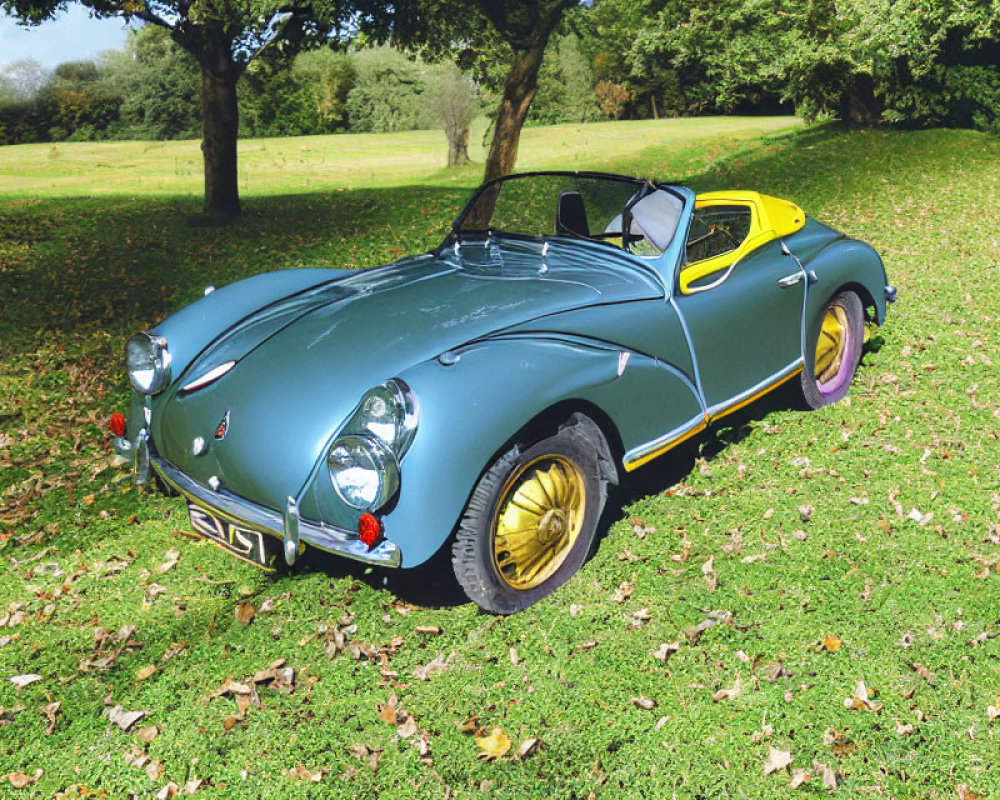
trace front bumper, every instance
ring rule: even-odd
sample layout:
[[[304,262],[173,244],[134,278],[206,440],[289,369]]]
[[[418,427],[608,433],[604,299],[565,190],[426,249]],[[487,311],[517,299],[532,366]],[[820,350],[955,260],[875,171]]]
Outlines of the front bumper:
[[[148,453],[148,462],[162,480],[189,500],[214,515],[234,524],[269,534],[283,540],[286,561],[291,565],[296,559],[300,541],[331,553],[369,564],[387,567],[400,567],[402,559],[401,550],[392,542],[384,540],[371,550],[359,540],[356,533],[327,525],[301,520],[296,501],[290,497],[284,515],[258,505],[223,490],[213,491],[193,480],[166,460],[153,453]],[[137,478],[141,479],[141,464],[137,464]],[[144,439],[141,450],[148,450]]]

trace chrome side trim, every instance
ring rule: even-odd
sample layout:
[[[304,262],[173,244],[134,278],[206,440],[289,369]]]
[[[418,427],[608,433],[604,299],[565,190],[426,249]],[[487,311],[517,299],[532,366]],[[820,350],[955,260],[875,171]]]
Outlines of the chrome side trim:
[[[133,448],[133,479],[136,485],[141,487],[145,486],[149,483],[150,475],[150,463],[151,461],[148,442],[149,436],[147,430],[144,428],[140,430]]]
[[[627,470],[639,466],[636,462],[642,462],[658,451],[667,449],[675,443],[680,443],[679,441],[689,433],[703,429],[706,424],[706,419],[703,415],[699,414],[676,428],[650,441],[635,447],[626,452],[623,458],[623,462]]]
[[[283,547],[285,560],[288,566],[293,566],[297,558],[299,546],[301,521],[297,503],[294,498],[288,497],[284,514],[284,540]]]
[[[729,410],[735,410],[735,407],[760,394],[764,393],[802,369],[803,363],[801,356],[789,365],[765,379],[749,389],[731,398],[708,409],[708,416],[713,419],[723,412]]]
[[[283,515],[230,494],[213,492],[196,482],[165,460],[153,455],[150,459],[153,468],[165,482],[189,500],[212,514],[235,524],[285,539],[285,521]],[[298,535],[302,540],[319,549],[365,563],[388,567],[400,567],[402,560],[401,549],[394,543],[387,540],[370,550],[359,540],[354,532],[298,519]]]

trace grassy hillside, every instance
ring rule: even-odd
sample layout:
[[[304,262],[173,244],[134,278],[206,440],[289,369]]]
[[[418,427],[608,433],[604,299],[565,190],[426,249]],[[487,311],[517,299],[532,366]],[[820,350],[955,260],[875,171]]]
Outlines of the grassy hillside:
[[[231,229],[192,228],[184,219],[197,210],[194,177],[172,174],[169,157],[156,159],[147,188],[99,197],[114,150],[145,145],[59,146],[91,166],[81,175],[47,163],[44,148],[0,148],[0,479],[0,772],[39,778],[23,790],[0,778],[0,797],[151,797],[172,781],[205,797],[747,797],[792,798],[824,794],[824,779],[849,797],[995,797],[1000,696],[1000,378],[1000,295],[995,292],[1000,142],[971,132],[849,132],[806,130],[754,139],[769,121],[692,121],[607,126],[599,156],[563,128],[530,130],[521,167],[571,164],[669,176],[705,190],[741,186],[791,198],[815,216],[878,247],[901,296],[845,403],[807,414],[772,396],[714,434],[635,473],[617,501],[622,508],[594,558],[556,595],[515,618],[489,618],[460,600],[443,571],[383,575],[317,556],[298,574],[270,578],[190,538],[182,502],[138,495],[110,462],[103,421],[126,403],[120,355],[125,336],[216,285],[275,266],[371,265],[436,242],[475,178],[471,171],[453,182],[374,138],[358,140],[386,156],[352,184],[303,185],[313,169],[266,167],[270,187],[248,184],[247,212]],[[474,729],[508,735],[513,747],[500,761],[478,760]],[[117,706],[147,713],[125,733],[107,715]],[[789,766],[764,775],[777,752],[791,754]],[[298,141],[248,145],[283,149],[290,161]],[[273,672],[253,678],[281,658],[295,674]],[[42,678],[20,689],[7,679],[27,673]]]

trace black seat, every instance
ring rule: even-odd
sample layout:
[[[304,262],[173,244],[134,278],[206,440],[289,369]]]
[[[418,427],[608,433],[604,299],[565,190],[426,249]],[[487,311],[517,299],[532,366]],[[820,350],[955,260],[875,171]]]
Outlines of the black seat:
[[[559,198],[556,219],[556,234],[568,234],[586,237],[590,237],[590,232],[583,199],[579,191],[569,191],[561,194]]]

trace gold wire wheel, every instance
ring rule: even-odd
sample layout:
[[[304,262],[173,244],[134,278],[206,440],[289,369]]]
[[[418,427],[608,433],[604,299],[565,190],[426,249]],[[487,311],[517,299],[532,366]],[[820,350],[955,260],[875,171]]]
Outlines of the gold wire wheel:
[[[823,320],[815,351],[815,369],[814,374],[818,383],[826,383],[837,375],[841,367],[846,347],[847,339],[848,320],[845,309],[838,305],[831,305],[827,310]]]
[[[575,463],[560,455],[544,455],[524,465],[508,478],[501,493],[493,523],[493,561],[499,575],[513,589],[526,590],[539,586],[559,569],[572,549],[581,531],[586,509],[586,492],[583,474]]]

